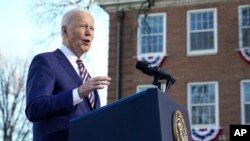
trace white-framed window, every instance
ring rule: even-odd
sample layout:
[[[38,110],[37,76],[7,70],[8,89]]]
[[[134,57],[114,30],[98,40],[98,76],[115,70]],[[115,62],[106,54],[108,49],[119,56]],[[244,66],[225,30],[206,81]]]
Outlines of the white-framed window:
[[[239,16],[239,47],[242,48],[250,48],[250,5],[242,5],[244,6],[239,6],[238,10]]]
[[[217,31],[217,9],[213,8],[209,9],[191,10],[190,9],[187,13],[187,19],[188,17],[187,24],[187,55],[189,56],[210,55],[217,54],[218,50]]]
[[[150,88],[156,88],[158,87],[151,84],[144,84],[142,85],[137,85],[136,91],[137,93],[143,91],[144,91]]]
[[[190,119],[190,123],[192,128],[199,128],[210,127],[212,128],[219,127],[219,114],[218,91],[218,82],[214,81],[210,81],[212,82],[198,82],[188,83],[188,107]]]
[[[156,88],[158,87],[152,84],[144,84],[142,85],[137,85],[136,92],[140,92],[146,90],[150,88]],[[158,88],[162,90],[161,91],[165,92],[166,87],[166,83],[161,82],[160,84],[160,88]]]
[[[137,35],[138,33],[137,50],[137,56],[141,56],[145,57],[158,55],[158,54],[162,55],[163,53],[165,56],[166,52],[166,13],[156,13],[152,14],[148,14],[147,16],[143,15],[140,15],[138,19],[138,28]]]
[[[242,124],[250,124],[250,80],[242,80],[241,83],[241,118]]]

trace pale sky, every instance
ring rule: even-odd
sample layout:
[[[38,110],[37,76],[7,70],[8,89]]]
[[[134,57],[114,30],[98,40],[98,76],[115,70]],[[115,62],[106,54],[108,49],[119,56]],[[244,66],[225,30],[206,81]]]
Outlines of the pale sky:
[[[49,31],[43,31],[33,24],[35,24],[32,18],[34,18],[30,9],[32,0],[17,0],[13,1],[5,0],[0,0],[0,19],[1,17],[0,26],[0,51],[4,56],[8,56],[17,55],[27,59],[28,55],[31,60],[35,54],[46,51],[52,51],[59,47],[61,43],[60,34],[58,39],[51,43],[49,47],[43,47],[35,44],[35,40],[36,40],[47,35]],[[90,10],[95,20],[95,37],[93,41],[91,50],[87,54],[83,60],[91,73],[92,76],[103,75],[107,75],[108,71],[108,47],[109,25],[109,15],[98,6],[97,5],[93,5]],[[107,101],[107,87],[103,90],[99,91],[102,105],[106,105]],[[61,27],[57,27],[59,31]]]
[[[0,0],[0,11],[1,9],[0,16],[1,20],[0,25],[0,51],[8,54],[10,53],[26,55],[28,49],[32,46],[31,41],[33,37],[35,31],[33,31],[32,25],[30,16],[31,17],[28,5],[28,1],[22,0],[15,0],[15,2],[6,0]]]

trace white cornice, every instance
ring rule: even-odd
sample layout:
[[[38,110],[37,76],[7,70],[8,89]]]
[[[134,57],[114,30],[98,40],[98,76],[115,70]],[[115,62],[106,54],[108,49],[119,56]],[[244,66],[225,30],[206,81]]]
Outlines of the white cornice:
[[[116,12],[120,9],[122,8],[125,11],[138,10],[142,5],[142,4],[146,4],[145,3],[146,0],[117,0],[112,2],[114,3],[109,3],[107,2],[112,0],[96,0],[98,3],[98,1],[102,1],[103,2],[99,4],[108,12],[111,13]],[[152,9],[156,8],[171,7],[171,6],[186,5],[196,4],[209,3],[221,2],[228,1],[233,1],[231,0],[195,0],[163,0],[165,1],[161,1],[155,2],[153,7],[152,8]],[[147,5],[143,5],[145,6],[147,6]],[[108,1],[106,2],[104,1]],[[118,2],[119,1],[121,2]],[[128,2],[125,2],[126,1]]]
[[[147,1],[148,0],[96,0],[94,0],[100,4],[100,5],[105,6],[120,5],[132,3],[139,3]]]

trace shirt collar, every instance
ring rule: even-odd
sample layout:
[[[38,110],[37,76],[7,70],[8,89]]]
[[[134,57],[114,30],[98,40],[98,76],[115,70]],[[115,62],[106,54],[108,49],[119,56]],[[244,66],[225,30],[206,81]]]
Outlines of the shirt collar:
[[[77,58],[77,57],[69,48],[62,44],[63,45],[59,48],[71,63],[72,64],[76,62]]]

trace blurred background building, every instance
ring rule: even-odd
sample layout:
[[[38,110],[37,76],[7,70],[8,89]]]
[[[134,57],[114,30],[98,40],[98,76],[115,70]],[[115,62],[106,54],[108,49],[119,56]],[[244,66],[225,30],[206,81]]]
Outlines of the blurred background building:
[[[108,90],[108,104],[112,102],[136,93],[147,88],[153,87],[152,83],[153,77],[147,76],[135,68],[137,60],[146,60],[152,64],[159,66],[164,70],[176,78],[176,82],[167,93],[180,104],[188,109],[192,131],[192,136],[194,140],[204,139],[211,140],[229,140],[229,128],[231,124],[250,124],[250,0],[96,0],[110,15],[109,52],[109,69],[108,73],[112,78],[112,83]]]

